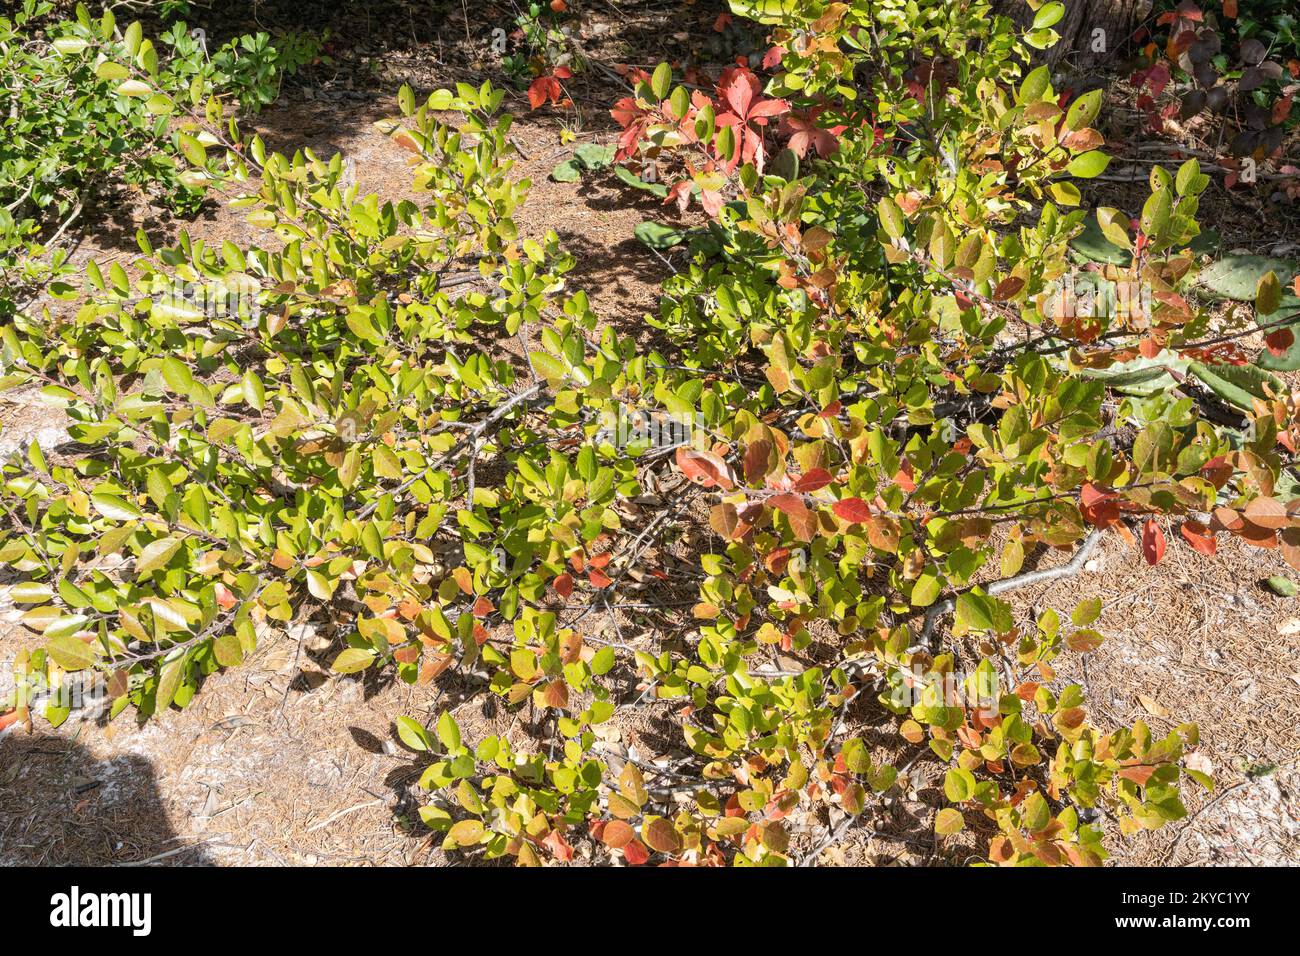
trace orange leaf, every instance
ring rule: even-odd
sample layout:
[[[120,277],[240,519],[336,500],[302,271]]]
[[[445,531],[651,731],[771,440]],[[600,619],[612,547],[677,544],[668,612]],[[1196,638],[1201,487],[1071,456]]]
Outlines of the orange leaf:
[[[1188,544],[1196,551],[1207,556],[1214,556],[1217,550],[1217,542],[1213,532],[1205,525],[1197,521],[1189,519],[1183,522],[1180,528],[1180,532]]]
[[[1154,767],[1143,765],[1137,765],[1123,768],[1119,771],[1118,775],[1135,783],[1139,786],[1145,786],[1147,782],[1154,772]]]
[[[913,470],[910,462],[904,459],[898,472],[893,476],[893,480],[904,492],[909,493],[914,492],[917,487],[913,478]]]
[[[804,542],[811,541],[816,525],[816,517],[806,506],[799,495],[788,493],[773,497],[769,503],[785,514],[789,518],[792,529],[797,539]]]
[[[606,823],[599,838],[608,846],[614,849],[623,849],[635,840],[635,832],[631,826],[620,820],[611,820]]]
[[[563,709],[567,706],[569,695],[568,688],[564,681],[559,678],[550,682],[544,690],[544,700],[547,705],[559,709]]]
[[[675,458],[677,466],[690,481],[703,487],[719,486],[724,490],[732,490],[735,486],[735,482],[729,467],[723,459],[712,452],[696,451],[683,447],[677,449]]]
[[[553,581],[553,586],[558,595],[563,599],[568,599],[572,593],[574,585],[572,576],[569,573],[565,572],[557,576]]]
[[[1249,502],[1245,509],[1245,517],[1254,524],[1262,528],[1276,530],[1289,526],[1290,520],[1286,508],[1281,502],[1269,497],[1260,497]]]

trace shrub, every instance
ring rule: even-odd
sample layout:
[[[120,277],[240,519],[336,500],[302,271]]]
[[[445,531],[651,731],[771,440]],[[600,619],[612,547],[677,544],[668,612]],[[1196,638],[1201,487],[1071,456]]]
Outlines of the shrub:
[[[0,321],[32,302],[42,288],[59,295],[72,291],[58,241],[110,187],[138,189],[176,212],[194,212],[203,199],[206,182],[187,167],[171,122],[178,100],[200,105],[212,97],[231,98],[251,110],[273,101],[280,76],[313,55],[311,41],[291,37],[285,52],[278,52],[265,33],[239,39],[214,52],[211,60],[182,23],[161,36],[162,55],[136,22],[120,30],[110,9],[96,20],[79,4],[73,20],[53,22],[40,37],[30,27],[53,10],[50,3],[26,0],[12,19],[0,16],[0,114],[7,116],[5,140],[0,152]]]
[[[1093,314],[1072,307],[1069,250],[1085,222],[1074,180],[1105,168],[1094,93],[1068,103],[987,4],[784,2],[732,6],[775,27],[781,69],[761,92],[748,72],[730,71],[718,92],[735,118],[708,130],[711,103],[673,91],[667,65],[640,81],[624,155],[702,156],[714,169],[682,165],[687,187],[717,192],[715,244],[668,284],[659,319],[681,350],[666,356],[604,327],[564,276],[572,264],[553,237],[523,239],[513,217],[530,184],[511,179],[510,122],[492,85],[398,96],[402,117],[381,127],[411,158],[420,201],[383,202],[340,183],[339,158],[269,154],[257,136],[244,141],[216,104],[182,109],[179,143],[195,177],[251,186],[235,202],[267,239],[246,249],[191,239],[143,254],[131,269],[89,267],[85,302],[68,322],[22,315],[2,331],[7,386],[34,384],[68,411],[79,457],[51,463],[36,444],[4,465],[2,560],[24,578],[13,593],[47,643],[19,668],[50,685],[102,681],[116,713],[132,704],[146,715],[187,704],[208,673],[240,663],[264,630],[321,612],[347,633],[336,672],[384,668],[421,685],[454,668],[479,671],[506,704],[542,712],[536,749],[464,737],[450,713],[430,727],[402,717],[397,735],[432,758],[420,782],[434,794],[421,816],[445,844],[528,863],[572,859],[576,841],[591,837],[627,861],[781,865],[816,855],[894,786],[900,771],[846,725],[855,707],[893,713],[911,763],[927,754],[945,766],[940,838],[978,821],[993,863],[1099,864],[1103,817],[1128,831],[1182,818],[1181,779],[1211,780],[1181,762],[1194,725],[1158,737],[1143,723],[1107,731],[1089,723],[1083,689],[1056,674],[1058,656],[1096,650],[1099,599],[1022,620],[999,595],[1033,579],[1020,573],[1032,548],[1071,550],[1076,568],[1106,531],[1132,541],[1151,564],[1164,556],[1168,526],[1203,553],[1226,533],[1300,561],[1287,457],[1294,400],[1231,351],[1257,328],[1251,315],[1214,330],[1194,291],[1197,196],[1208,182],[1193,160],[1174,173],[1157,168],[1140,217],[1099,209],[1095,226],[1122,255],[1092,277],[1145,293]],[[635,648],[581,626],[607,613],[655,537],[699,502],[708,506],[710,542],[699,555],[699,597],[681,650]],[[691,759],[669,770],[602,753],[599,726],[648,700],[676,702]],[[647,504],[644,468],[670,453],[686,485],[660,505]],[[822,158],[779,155],[780,138],[837,129]],[[649,415],[692,423],[666,443],[616,423]],[[1281,283],[1272,270],[1257,281],[1255,313],[1280,313]],[[1212,425],[1195,407],[1222,394],[1238,427]],[[1060,4],[1045,4],[1028,40],[1046,46]],[[796,811],[831,821],[808,842],[788,822]],[[781,133],[755,121],[787,109],[808,123]],[[502,359],[501,338],[533,342],[525,362]],[[630,698],[611,679],[631,666],[640,679]],[[1271,335],[1295,318],[1263,319]],[[800,665],[773,666],[776,649]]]

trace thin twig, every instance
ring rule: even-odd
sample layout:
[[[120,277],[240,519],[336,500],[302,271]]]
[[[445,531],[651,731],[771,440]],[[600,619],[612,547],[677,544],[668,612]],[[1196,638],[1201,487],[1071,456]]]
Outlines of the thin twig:
[[[994,595],[1043,582],[1074,575],[1080,572],[1100,541],[1103,533],[1100,529],[1093,531],[1084,541],[1069,562],[1060,566],[1032,571],[993,582],[985,587],[985,594]],[[918,642],[922,646],[929,644],[935,627],[940,618],[956,610],[956,598],[946,600],[933,606],[927,611],[924,624]]]

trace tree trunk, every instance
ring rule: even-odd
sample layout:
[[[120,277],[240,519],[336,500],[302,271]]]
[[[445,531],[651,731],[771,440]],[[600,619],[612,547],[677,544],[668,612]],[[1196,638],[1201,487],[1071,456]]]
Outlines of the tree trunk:
[[[1062,37],[1054,47],[1035,54],[1054,68],[1060,66],[1076,69],[1094,67],[1106,60],[1113,60],[1128,42],[1132,33],[1146,18],[1152,6],[1151,0],[1065,0],[1066,11],[1062,19],[1053,27]],[[993,0],[993,13],[1007,16],[1026,28],[1032,23],[1035,13],[1024,0]]]

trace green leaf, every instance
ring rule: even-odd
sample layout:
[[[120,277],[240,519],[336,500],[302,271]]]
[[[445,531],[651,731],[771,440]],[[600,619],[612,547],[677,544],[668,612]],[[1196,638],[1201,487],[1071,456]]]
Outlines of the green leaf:
[[[575,157],[570,157],[556,165],[551,172],[551,178],[558,182],[574,182],[580,178],[583,168],[582,163]]]
[[[881,226],[890,238],[896,240],[903,237],[906,227],[906,221],[901,210],[893,200],[888,197],[882,197],[878,204],[878,213]]]
[[[355,673],[364,670],[374,662],[376,656],[374,651],[358,648],[347,648],[338,655],[331,666],[335,672],[345,674]]]
[[[1244,301],[1254,300],[1261,279],[1270,271],[1282,278],[1293,277],[1300,269],[1296,261],[1252,255],[1227,255],[1202,270],[1198,278],[1201,286],[1216,297]],[[1300,300],[1293,296],[1287,296],[1282,300],[1292,299],[1296,304],[1300,304]]]
[[[1280,283],[1276,272],[1270,270],[1258,279],[1255,296],[1255,306],[1258,314],[1265,315],[1277,312],[1281,305],[1282,292]]]
[[[1222,399],[1245,410],[1252,410],[1254,398],[1266,399],[1271,391],[1275,395],[1283,394],[1281,381],[1254,365],[1235,366],[1226,364],[1207,364],[1191,362],[1188,370]]]
[[[91,667],[98,660],[98,655],[94,647],[70,635],[59,635],[48,640],[45,648],[50,657],[64,670],[75,671]]]
[[[1072,103],[1067,113],[1065,126],[1068,130],[1073,131],[1079,130],[1090,126],[1098,116],[1102,103],[1104,93],[1102,89],[1095,89],[1080,96]]]
[[[652,183],[644,181],[633,173],[624,165],[614,167],[615,176],[625,184],[641,190],[649,192],[661,198],[666,197],[668,193],[667,187],[660,183]]]
[[[1296,595],[1298,589],[1296,584],[1291,580],[1284,576],[1271,576],[1266,581],[1266,586],[1276,594],[1283,597],[1292,597]]]
[[[1065,12],[1064,4],[1054,0],[1045,4],[1037,10],[1032,25],[1034,30],[1046,29],[1051,27],[1060,21]]]
[[[213,655],[219,665],[223,667],[234,667],[243,661],[243,647],[238,637],[233,634],[224,634],[213,640]]]
[[[14,603],[34,604],[48,602],[53,596],[53,591],[48,584],[36,582],[22,582],[15,585],[10,589],[9,596]]]
[[[414,750],[423,752],[432,749],[433,741],[428,732],[420,723],[408,717],[398,716],[395,721],[399,737],[406,746]]]
[[[109,60],[105,60],[97,65],[95,71],[96,76],[103,80],[110,81],[121,81],[129,78],[130,72],[128,68],[118,63]]]
[[[842,749],[842,755],[846,766],[852,773],[867,773],[871,770],[872,762],[865,743],[861,738],[854,737],[846,740]]]
[[[182,546],[184,539],[177,537],[166,537],[152,542],[143,549],[136,562],[135,571],[139,577],[166,565]]]
[[[438,738],[448,752],[460,750],[462,740],[459,726],[449,712],[443,710],[437,722],[436,729]]]
[[[172,356],[163,360],[161,367],[162,376],[169,389],[178,394],[188,397],[194,385],[194,379],[187,365],[178,358]]]
[[[180,131],[177,135],[178,144],[186,159],[194,165],[203,168],[207,162],[206,149],[194,136]]]
[[[604,146],[594,143],[585,143],[575,148],[573,157],[578,160],[584,170],[596,171],[611,166],[618,148],[614,145]]]
[[[134,98],[147,97],[151,96],[154,92],[153,88],[141,81],[134,79],[128,79],[119,84],[114,91],[119,95]]]
[[[182,676],[184,672],[184,657],[163,664],[159,672],[157,685],[155,693],[155,713],[163,712],[172,704],[180,687]]]
[[[594,675],[601,676],[609,672],[613,667],[616,660],[615,650],[609,646],[603,647],[594,654],[590,663],[590,667]]]
[[[945,795],[950,802],[961,803],[972,798],[976,785],[976,781],[971,771],[963,768],[954,768],[947,771],[944,784]]]
[[[647,221],[638,225],[634,231],[635,236],[643,243],[650,248],[658,250],[668,249],[682,242],[685,237],[685,232],[651,221]]]
[[[85,40],[72,37],[65,37],[53,41],[53,47],[60,55],[74,55],[83,51],[87,48],[88,44]]]
[[[127,521],[143,517],[143,513],[139,508],[117,495],[104,492],[94,492],[91,497],[91,503],[100,514],[109,519],[119,521]]]
[[[1168,227],[1172,211],[1173,198],[1169,188],[1161,188],[1152,193],[1144,205],[1140,221],[1142,232],[1146,235],[1152,237],[1160,237]]]
[[[1112,225],[1105,229],[1092,218],[1084,220],[1082,231],[1070,243],[1071,249],[1080,256],[1088,261],[1122,265],[1126,265],[1131,261],[1132,255],[1128,247],[1128,237],[1122,226]],[[1105,210],[1098,210],[1099,218]],[[1122,243],[1115,241],[1120,238],[1124,239]]]
[[[668,95],[672,80],[672,71],[670,65],[665,62],[661,62],[654,71],[650,83],[651,89],[657,99],[661,101]]]
[[[914,584],[910,600],[913,606],[920,607],[928,607],[933,604],[942,589],[942,585],[938,576],[933,572],[928,571],[920,576]]]
[[[1092,623],[1099,617],[1102,609],[1102,601],[1098,598],[1089,598],[1081,601],[1077,604],[1071,616],[1072,623],[1077,627],[1082,627]]]
[[[1026,106],[1042,100],[1050,85],[1050,72],[1047,66],[1039,66],[1027,74],[1021,85],[1017,98],[1017,105]]]
[[[1106,153],[1095,150],[1076,155],[1067,166],[1067,172],[1071,175],[1078,178],[1093,178],[1103,173],[1109,165],[1110,158]]]

